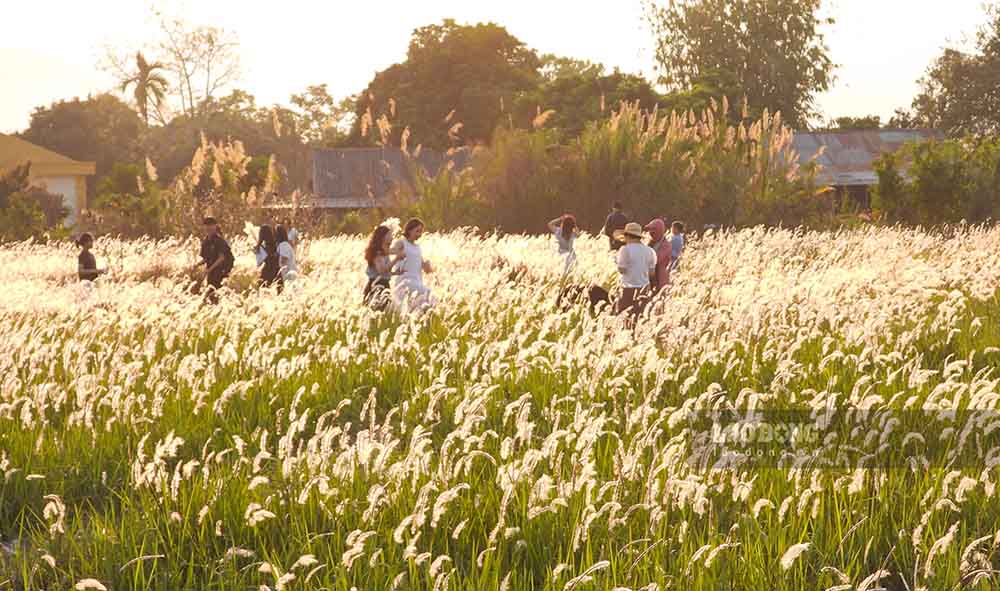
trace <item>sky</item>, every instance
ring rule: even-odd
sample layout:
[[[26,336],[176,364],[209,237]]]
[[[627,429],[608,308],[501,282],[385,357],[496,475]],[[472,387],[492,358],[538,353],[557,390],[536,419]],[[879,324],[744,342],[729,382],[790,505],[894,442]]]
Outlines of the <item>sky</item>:
[[[229,0],[202,2],[159,0],[156,5],[191,22],[233,30],[240,38],[242,75],[237,85],[256,96],[259,104],[287,103],[289,96],[313,84],[328,83],[331,94],[339,98],[361,91],[376,72],[404,59],[412,29],[450,17],[461,22],[496,22],[537,51],[585,59],[627,72],[653,76],[653,39],[644,21],[641,1],[585,2],[578,0],[419,0],[383,0],[375,4],[350,0],[284,0],[276,4]],[[908,107],[917,89],[916,81],[945,47],[967,48],[972,35],[985,18],[981,0],[824,0],[823,12],[838,22],[825,30],[832,60],[837,64],[835,85],[817,101],[824,118],[878,114],[886,121],[897,107]],[[4,6],[5,21],[26,26],[6,26],[0,41],[0,133],[25,129],[34,107],[114,88],[113,78],[96,66],[108,45],[133,49],[154,38],[155,28],[149,0],[33,0]]]

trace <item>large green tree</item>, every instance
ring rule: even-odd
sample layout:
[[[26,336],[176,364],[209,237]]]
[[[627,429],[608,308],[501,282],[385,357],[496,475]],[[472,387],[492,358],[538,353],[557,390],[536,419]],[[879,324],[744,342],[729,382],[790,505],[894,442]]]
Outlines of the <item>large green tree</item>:
[[[601,65],[548,55],[543,57],[543,81],[537,88],[518,97],[515,101],[510,123],[519,128],[530,127],[540,113],[551,112],[545,119],[546,127],[557,129],[567,138],[577,137],[589,122],[608,117],[623,102],[639,102],[643,108],[665,107],[672,103],[662,96],[642,77],[616,71],[608,75]]]
[[[405,61],[378,72],[357,101],[356,118],[351,135],[352,143],[398,142],[404,128],[410,127],[411,145],[419,143],[429,147],[444,148],[459,142],[487,142],[518,94],[534,89],[540,81],[540,60],[536,53],[502,27],[495,24],[460,25],[449,19],[441,23],[418,28],[413,33]]]
[[[98,178],[108,174],[116,162],[136,162],[140,160],[140,143],[144,125],[136,112],[120,99],[110,94],[101,94],[82,100],[60,101],[49,106],[36,108],[31,117],[29,127],[20,135],[26,140],[77,160],[95,162]],[[92,178],[88,193],[93,194],[95,187]]]
[[[986,136],[1000,133],[1000,2],[988,8],[989,22],[978,31],[975,51],[968,53],[948,48],[934,61],[920,81],[920,91],[913,101],[910,112],[901,111],[897,114],[898,118],[913,127],[927,127],[940,129],[953,136],[966,135]]]
[[[647,17],[655,36],[657,61],[663,82],[672,89],[682,91],[706,84],[706,80],[731,80],[735,83],[722,89],[734,105],[745,97],[753,114],[768,108],[771,112],[780,111],[785,120],[795,127],[805,127],[810,119],[816,116],[815,96],[830,87],[834,65],[829,57],[821,27],[833,21],[819,17],[820,0],[668,0],[666,4],[645,0]]]

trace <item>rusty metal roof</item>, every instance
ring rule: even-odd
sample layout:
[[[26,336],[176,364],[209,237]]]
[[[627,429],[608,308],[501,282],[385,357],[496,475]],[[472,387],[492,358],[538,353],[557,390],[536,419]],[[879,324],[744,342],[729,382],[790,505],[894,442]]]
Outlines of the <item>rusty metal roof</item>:
[[[873,164],[882,154],[894,152],[910,142],[943,138],[940,131],[922,129],[920,130],[859,130],[812,132],[795,132],[793,140],[793,147],[799,154],[801,163],[805,163],[820,154],[816,159],[821,167],[817,177],[820,183],[836,186],[869,186],[877,184],[877,177]]]
[[[395,147],[379,148],[313,149],[313,189],[318,207],[331,208],[375,207],[403,186],[412,186],[413,182],[407,163],[411,158]],[[425,149],[411,161],[433,176],[449,161],[459,170],[467,165],[471,157],[471,149],[460,149],[448,154],[441,154]]]

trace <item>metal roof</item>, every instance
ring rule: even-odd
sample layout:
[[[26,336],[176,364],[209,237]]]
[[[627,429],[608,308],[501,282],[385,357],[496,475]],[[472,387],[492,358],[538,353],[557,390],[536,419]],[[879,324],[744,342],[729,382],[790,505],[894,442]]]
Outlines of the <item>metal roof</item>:
[[[374,207],[399,189],[413,186],[412,174],[406,163],[410,159],[433,177],[450,160],[457,170],[466,166],[471,157],[471,150],[466,148],[456,150],[444,155],[425,149],[415,158],[394,147],[377,148],[314,149],[312,154],[314,203],[323,208],[345,208]]]
[[[874,162],[883,154],[897,151],[907,143],[932,139],[939,139],[944,136],[939,131],[922,129],[920,130],[858,130],[815,132],[795,132],[793,139],[793,147],[799,154],[800,163],[808,162],[815,157],[821,168],[818,173],[818,182],[835,186],[869,186],[877,184],[878,180],[874,168]]]

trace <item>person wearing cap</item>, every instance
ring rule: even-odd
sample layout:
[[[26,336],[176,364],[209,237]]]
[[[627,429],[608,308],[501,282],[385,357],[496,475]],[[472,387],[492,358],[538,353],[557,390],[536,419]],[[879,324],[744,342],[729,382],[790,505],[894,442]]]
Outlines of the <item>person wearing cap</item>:
[[[621,201],[614,201],[612,208],[612,212],[608,215],[602,232],[609,238],[610,251],[618,251],[625,243],[615,238],[615,233],[624,229],[628,221],[626,216],[623,211],[623,207]]]
[[[82,249],[78,257],[78,272],[79,280],[84,281],[91,281],[95,280],[101,275],[108,271],[105,269],[98,269],[95,256],[91,251],[94,240],[93,236],[89,232],[85,232],[77,239],[77,245]]]
[[[666,236],[666,225],[663,219],[655,218],[644,227],[650,235],[649,245],[656,254],[656,268],[651,277],[651,287],[654,294],[666,287],[669,282],[672,259],[671,242]]]
[[[650,277],[655,271],[657,263],[657,256],[653,249],[642,243],[643,229],[638,223],[627,223],[624,229],[615,233],[615,239],[624,242],[624,246],[618,251],[617,260],[618,269],[621,275],[622,293],[616,307],[617,314],[628,311],[633,318],[642,312],[642,301],[650,285]]]
[[[217,220],[213,217],[205,217],[203,223],[205,237],[202,241],[200,255],[206,268],[205,279],[210,288],[208,297],[215,302],[215,291],[221,288],[223,281],[230,274],[235,259],[228,242],[222,237]]]

